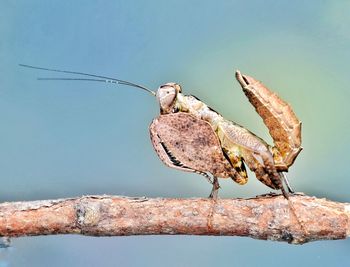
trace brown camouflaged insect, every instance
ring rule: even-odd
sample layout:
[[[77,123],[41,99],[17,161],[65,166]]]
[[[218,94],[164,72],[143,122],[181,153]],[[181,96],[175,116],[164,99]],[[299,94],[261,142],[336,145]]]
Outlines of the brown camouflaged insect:
[[[50,71],[88,76],[93,77],[88,79],[82,78],[40,78],[46,80],[82,80],[113,83],[136,87],[147,91],[156,97],[159,103],[161,115],[153,120],[150,126],[150,134],[153,146],[158,156],[167,166],[180,170],[201,174],[213,185],[210,197],[216,198],[219,187],[218,178],[231,178],[236,182],[242,185],[246,183],[248,179],[245,164],[249,167],[260,181],[272,189],[280,189],[287,199],[288,195],[283,186],[284,180],[289,192],[293,192],[284,174],[292,164],[301,150],[301,123],[298,119],[289,105],[261,83],[253,78],[236,71],[236,78],[242,87],[249,100],[263,120],[268,129],[270,134],[274,141],[274,147],[270,146],[263,140],[245,128],[225,118],[194,96],[188,95],[183,95],[180,85],[173,83],[167,83],[159,87],[156,93],[143,86],[126,81],[92,74],[22,65],[19,66]],[[212,180],[208,173],[212,174]]]
[[[258,81],[237,71],[236,76],[250,102],[256,109],[257,113],[261,116],[275,143],[274,147],[269,146],[266,142],[240,125],[226,119],[195,97],[190,95],[183,95],[180,85],[173,83],[168,83],[159,87],[156,95],[160,105],[161,115],[152,122],[150,129],[152,143],[159,157],[167,166],[185,171],[199,173],[209,179],[207,172],[213,175],[213,187],[210,197],[216,197],[219,186],[217,178],[231,178],[236,182],[242,185],[246,183],[248,179],[245,164],[256,174],[257,179],[272,189],[281,189],[285,197],[289,197],[284,189],[282,181],[285,181],[289,192],[293,192],[284,174],[293,163],[296,157],[301,152],[301,124],[288,104]]]

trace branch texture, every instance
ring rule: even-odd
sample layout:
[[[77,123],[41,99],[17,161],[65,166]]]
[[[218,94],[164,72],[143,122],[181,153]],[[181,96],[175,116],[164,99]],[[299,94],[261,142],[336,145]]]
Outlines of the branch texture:
[[[301,195],[291,196],[289,202],[282,196],[268,195],[249,199],[220,199],[216,200],[197,198],[190,199],[136,198],[113,196],[84,196],[79,198],[7,203],[0,204],[0,236],[9,237],[16,237],[30,235],[69,234],[80,234],[94,236],[153,235],[173,235],[177,234],[198,235],[247,236],[258,239],[282,241],[297,244],[318,240],[343,239],[350,235],[350,204],[337,202]]]

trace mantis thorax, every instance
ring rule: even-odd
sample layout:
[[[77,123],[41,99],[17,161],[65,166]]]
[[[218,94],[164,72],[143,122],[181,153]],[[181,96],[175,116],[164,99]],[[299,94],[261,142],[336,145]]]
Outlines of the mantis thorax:
[[[189,113],[193,115],[198,118],[202,119],[210,123],[215,131],[218,121],[223,119],[221,115],[216,112],[209,107],[203,102],[198,99],[198,98],[191,95],[186,95],[182,94],[182,90],[180,85],[175,83],[166,83],[158,88],[156,93],[156,97],[160,106],[160,110],[161,114],[175,113],[180,111]]]

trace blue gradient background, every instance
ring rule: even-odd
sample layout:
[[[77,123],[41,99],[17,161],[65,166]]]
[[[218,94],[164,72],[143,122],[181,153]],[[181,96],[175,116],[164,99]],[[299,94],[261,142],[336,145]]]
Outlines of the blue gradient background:
[[[261,120],[247,101],[233,75],[235,68],[260,80],[290,103],[303,123],[303,151],[289,172],[290,180],[296,190],[320,197],[349,202],[349,123],[350,1],[81,1],[19,1],[1,0],[0,5],[0,174],[1,180],[0,201],[30,200],[77,196],[85,194],[107,194],[156,197],[203,197],[209,195],[210,187],[202,177],[173,170],[164,166],[153,151],[149,138],[148,125],[158,113],[157,101],[145,93],[132,88],[81,82],[39,82],[36,77],[53,77],[50,73],[20,68],[19,63],[76,70],[117,77],[140,83],[155,89],[164,82],[175,81],[182,84],[184,92],[195,95],[225,116],[243,125],[270,142],[270,138]],[[258,266],[349,266],[350,241],[330,241],[316,242],[300,246],[235,237],[152,236],[101,238],[74,236],[52,236],[14,239],[12,248],[0,250],[0,266]],[[250,182],[244,187],[222,179],[220,197],[250,197],[271,191],[250,174]]]

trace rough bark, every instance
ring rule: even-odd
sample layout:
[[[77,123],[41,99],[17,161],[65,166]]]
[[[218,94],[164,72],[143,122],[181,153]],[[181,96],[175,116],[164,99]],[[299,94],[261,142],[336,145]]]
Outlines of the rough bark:
[[[188,199],[140,198],[113,196],[85,196],[78,198],[22,202],[0,203],[0,236],[9,237],[15,237],[32,235],[71,234],[80,234],[94,236],[153,235],[173,235],[177,234],[196,235],[247,236],[258,239],[281,241],[297,244],[318,240],[343,239],[350,235],[350,204],[335,202],[324,199],[301,195],[290,196],[290,202],[281,196],[269,195],[248,199],[220,199],[216,200],[197,198]]]

